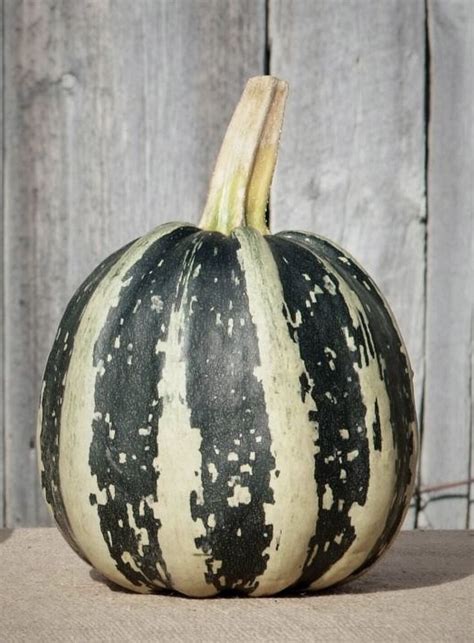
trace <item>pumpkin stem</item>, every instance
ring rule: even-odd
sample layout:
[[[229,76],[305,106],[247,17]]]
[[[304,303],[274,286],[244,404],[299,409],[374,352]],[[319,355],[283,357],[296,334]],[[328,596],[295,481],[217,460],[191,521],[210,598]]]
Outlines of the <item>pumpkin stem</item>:
[[[210,184],[207,202],[200,223],[201,228],[228,234],[235,228],[241,226],[250,226],[265,234],[269,232],[265,220],[265,215],[271,183],[277,158],[279,141],[288,89],[287,83],[271,76],[258,76],[249,80],[233,115],[222,144]]]

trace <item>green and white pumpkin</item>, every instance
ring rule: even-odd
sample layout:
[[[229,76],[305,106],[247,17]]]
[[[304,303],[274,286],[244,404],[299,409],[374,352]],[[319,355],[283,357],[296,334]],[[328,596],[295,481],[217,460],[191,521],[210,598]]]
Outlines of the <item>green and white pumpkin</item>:
[[[291,587],[318,590],[352,578],[369,568],[390,545],[404,518],[414,485],[418,443],[409,360],[391,311],[369,275],[340,247],[312,233],[286,232],[271,235],[266,227],[265,211],[275,163],[287,89],[286,83],[267,76],[249,80],[222,146],[200,227],[181,223],[165,224],[108,257],[75,293],[63,317],[46,368],[42,389],[38,432],[40,472],[45,496],[60,530],[77,553],[113,582],[139,592],[174,590],[190,596],[210,596],[230,590],[254,596],[269,595]]]

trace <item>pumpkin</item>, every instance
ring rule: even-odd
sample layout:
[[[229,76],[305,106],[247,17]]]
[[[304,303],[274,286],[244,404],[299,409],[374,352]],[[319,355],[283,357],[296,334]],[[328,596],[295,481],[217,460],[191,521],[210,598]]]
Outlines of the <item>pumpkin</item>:
[[[180,223],[164,224],[109,256],[83,283],[65,310],[45,371],[39,413],[39,465],[45,498],[63,535],[76,552],[114,583],[138,592],[173,590],[189,596],[203,597],[230,591],[259,597],[289,589],[319,590],[356,577],[370,567],[389,546],[400,527],[413,490],[418,444],[409,359],[390,309],[371,278],[348,253],[326,239],[307,232],[269,233],[265,216],[288,85],[270,76],[249,80],[223,141],[200,226]]]

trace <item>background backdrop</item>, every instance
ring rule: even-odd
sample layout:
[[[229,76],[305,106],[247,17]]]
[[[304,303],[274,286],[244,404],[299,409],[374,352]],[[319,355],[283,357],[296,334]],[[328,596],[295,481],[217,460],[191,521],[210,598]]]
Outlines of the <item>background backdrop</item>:
[[[463,528],[474,523],[474,486],[467,484],[472,475],[472,370],[473,204],[474,4],[473,0],[255,0],[0,0],[3,28],[1,78],[2,145],[3,307],[0,350],[2,423],[0,430],[0,521],[9,526],[48,524],[49,518],[39,490],[35,448],[35,418],[42,371],[64,307],[78,285],[102,258],[123,244],[168,220],[198,221],[212,167],[228,121],[248,77],[267,72],[290,81],[290,95],[271,201],[272,228],[309,229],[337,241],[356,257],[376,279],[396,313],[411,356],[422,439],[419,490],[404,526]]]

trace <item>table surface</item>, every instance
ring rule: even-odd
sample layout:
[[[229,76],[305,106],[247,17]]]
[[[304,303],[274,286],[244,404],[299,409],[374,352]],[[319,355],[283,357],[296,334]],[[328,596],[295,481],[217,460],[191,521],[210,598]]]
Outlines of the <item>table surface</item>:
[[[34,529],[0,530],[0,641],[194,641],[345,641],[414,641],[441,642],[473,640],[474,586],[472,575],[474,558],[474,531],[431,531],[401,532],[391,550],[365,575],[352,583],[317,594],[289,595],[267,598],[233,598],[193,599],[172,595],[139,595],[111,586],[71,551],[56,529]]]

